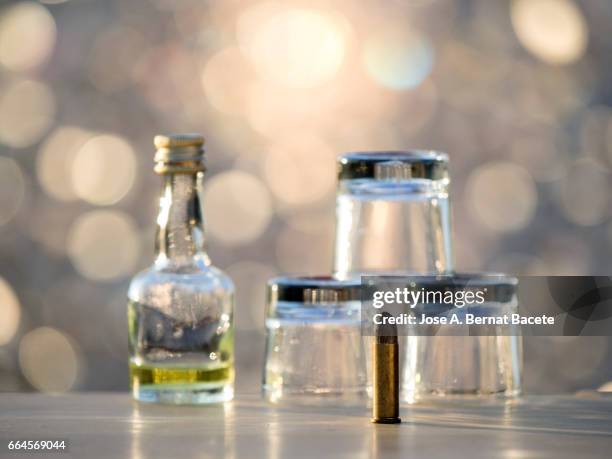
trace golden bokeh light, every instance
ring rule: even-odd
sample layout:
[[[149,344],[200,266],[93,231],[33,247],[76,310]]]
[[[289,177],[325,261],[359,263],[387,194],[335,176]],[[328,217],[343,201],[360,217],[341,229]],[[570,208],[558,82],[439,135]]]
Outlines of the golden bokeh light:
[[[260,237],[266,229],[272,217],[272,206],[269,191],[261,180],[255,176],[245,172],[235,170],[218,174],[211,178],[205,186],[204,195],[204,205],[206,213],[206,229],[216,239],[228,245],[236,245],[249,243]]]
[[[275,15],[285,11],[291,7],[277,1],[264,1],[251,5],[239,14],[236,21],[236,36],[240,50],[245,56],[249,56],[253,53],[252,49],[254,42],[254,38],[259,32],[262,24]]]
[[[332,197],[335,186],[335,155],[333,150],[321,140],[315,137],[301,136],[295,136],[290,139],[279,141],[270,147],[264,161],[264,169],[266,180],[275,196],[282,204],[289,206],[299,206],[316,202],[326,197]]]
[[[329,267],[332,259],[333,235],[331,231],[324,233],[303,232],[299,230],[285,226],[276,240],[276,250],[277,264],[282,272],[293,274],[318,275],[329,271]]]
[[[316,89],[297,89],[278,85],[271,82],[258,80],[249,85],[248,97],[246,109],[246,120],[255,132],[275,141],[280,137],[288,137],[287,133],[304,132],[322,137],[327,131],[334,135],[342,122],[350,122],[351,118],[357,117],[360,111],[367,112],[369,119],[376,119],[386,105],[387,100],[381,100],[376,92],[360,87],[360,83],[346,82],[342,84],[325,85]],[[351,91],[360,91],[361,97],[355,98]]]
[[[335,223],[334,207],[328,204],[323,210],[318,210],[312,211],[308,210],[304,211],[299,208],[292,208],[280,209],[280,216],[288,227],[304,233],[320,234],[326,232],[330,234],[334,233]]]
[[[79,374],[79,352],[73,340],[63,332],[50,327],[40,327],[27,333],[21,340],[19,347],[19,362],[23,375],[34,388],[42,392],[58,393],[65,392],[73,388],[77,381]]]
[[[56,26],[52,16],[45,7],[35,2],[26,1],[18,3],[0,10],[0,64],[13,71],[28,71],[39,67],[49,59],[54,47],[56,36]]]
[[[538,199],[536,186],[531,176],[525,169],[510,162],[492,162],[479,167],[470,175],[466,187],[466,196],[467,204],[476,218],[487,228],[496,232],[511,232],[523,229],[529,224],[535,213]]]
[[[599,393],[600,392],[612,392],[612,381],[608,381],[602,385],[597,389]]]
[[[17,296],[7,281],[0,277],[0,305],[2,317],[0,321],[0,346],[8,344],[15,336],[19,328],[21,316],[21,307]]]
[[[247,82],[252,71],[248,62],[237,47],[232,47],[223,50],[211,57],[204,68],[202,76],[202,83],[205,95],[208,101],[213,107],[222,112],[230,114],[242,114],[245,110],[249,86]]]
[[[107,281],[123,277],[133,272],[140,253],[140,240],[136,226],[131,217],[123,212],[107,210],[99,210],[85,213],[76,220],[70,229],[67,243],[68,253],[73,264],[80,274],[89,279],[99,281]]]
[[[339,71],[344,58],[347,45],[347,23],[337,15],[314,10],[264,5],[253,11],[244,13],[246,17],[239,19],[238,38],[257,72],[263,78],[288,87],[301,88],[315,87],[328,81]],[[271,14],[263,16],[260,8],[267,8]]]
[[[272,83],[259,81],[249,85],[246,113],[246,117],[249,124],[255,131],[269,138],[275,137],[281,129],[286,130],[298,128],[306,129],[319,120],[313,113],[313,98],[305,96],[302,91],[278,86]],[[319,97],[317,101],[319,108],[325,105]]]
[[[588,41],[588,31],[585,19],[580,9],[572,0],[513,0],[511,4],[511,17],[513,26],[517,36],[522,45],[532,54],[543,61],[550,64],[569,64],[581,58],[586,49]]]
[[[48,86],[41,82],[29,80],[13,81],[4,88],[0,88],[0,142],[12,147],[23,148],[36,144],[51,125],[55,112],[55,100],[53,94]]]
[[[22,171],[16,161],[11,158],[0,156],[0,227],[11,220],[16,214],[23,200],[25,192],[25,183]]]
[[[73,161],[71,171],[72,185],[77,196],[86,201],[98,205],[107,205],[116,203],[126,195],[134,183],[136,171],[136,161],[134,151],[129,143],[124,139],[114,135],[107,134],[96,136],[89,140],[80,148]]]
[[[375,82],[391,89],[401,90],[414,88],[420,85],[431,72],[434,61],[434,51],[429,42],[415,31],[407,28],[389,28],[375,34],[368,38],[364,46],[363,57],[363,62],[367,72]]]
[[[77,199],[72,183],[72,168],[75,157],[81,147],[91,138],[92,134],[80,128],[71,126],[62,126],[53,131],[41,146],[38,154],[36,167],[38,179],[44,191],[54,198],[61,201],[72,201]]]

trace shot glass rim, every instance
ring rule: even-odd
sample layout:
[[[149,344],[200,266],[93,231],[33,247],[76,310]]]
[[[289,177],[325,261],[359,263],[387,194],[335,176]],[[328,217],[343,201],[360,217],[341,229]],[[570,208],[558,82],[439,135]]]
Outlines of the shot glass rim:
[[[361,279],[357,278],[343,279],[337,278],[332,275],[285,275],[275,277],[269,280],[267,284],[267,304],[280,302],[322,304],[329,303],[338,303],[361,300]],[[325,291],[329,295],[335,293],[337,298],[333,299],[325,300]],[[317,297],[316,292],[322,292],[321,301],[316,300]]]

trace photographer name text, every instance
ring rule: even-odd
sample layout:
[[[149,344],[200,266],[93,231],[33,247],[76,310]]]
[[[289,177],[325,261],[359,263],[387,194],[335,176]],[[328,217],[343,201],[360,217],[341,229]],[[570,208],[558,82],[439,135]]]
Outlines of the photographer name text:
[[[451,314],[447,316],[435,316],[424,314],[417,315],[409,314],[401,314],[396,316],[379,313],[373,315],[373,321],[375,325],[555,325],[555,317],[546,315],[532,316],[523,316],[517,313],[497,316],[478,316],[470,313],[464,314]]]

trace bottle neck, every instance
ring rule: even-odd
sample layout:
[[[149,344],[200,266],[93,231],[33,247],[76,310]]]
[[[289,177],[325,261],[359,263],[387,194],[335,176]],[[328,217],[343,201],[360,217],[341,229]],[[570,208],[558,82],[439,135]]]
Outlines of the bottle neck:
[[[178,266],[192,265],[198,262],[209,263],[204,247],[204,231],[201,193],[203,177],[202,171],[195,173],[172,173],[163,175],[163,186],[160,201],[159,213],[157,219],[156,254],[156,264],[170,264]]]

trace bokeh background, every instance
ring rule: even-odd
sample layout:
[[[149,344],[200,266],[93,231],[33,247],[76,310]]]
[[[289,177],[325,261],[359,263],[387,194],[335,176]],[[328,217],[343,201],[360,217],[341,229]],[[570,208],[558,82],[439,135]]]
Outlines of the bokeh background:
[[[323,273],[331,269],[334,218],[335,156],[346,150],[432,148],[450,153],[457,265],[464,270],[499,270],[519,274],[610,274],[612,238],[612,2],[605,0],[412,0],[363,1],[50,0],[0,3],[0,391],[127,390],[126,291],[130,276],[151,263],[159,182],[152,170],[152,137],[158,133],[194,131],[206,134],[209,171],[204,197],[209,251],[215,264],[228,271],[238,284],[237,327],[238,388],[257,392],[263,351],[264,284],[267,278],[281,272]],[[533,393],[596,389],[612,379],[612,344],[608,337],[528,339],[525,346],[525,389]]]

